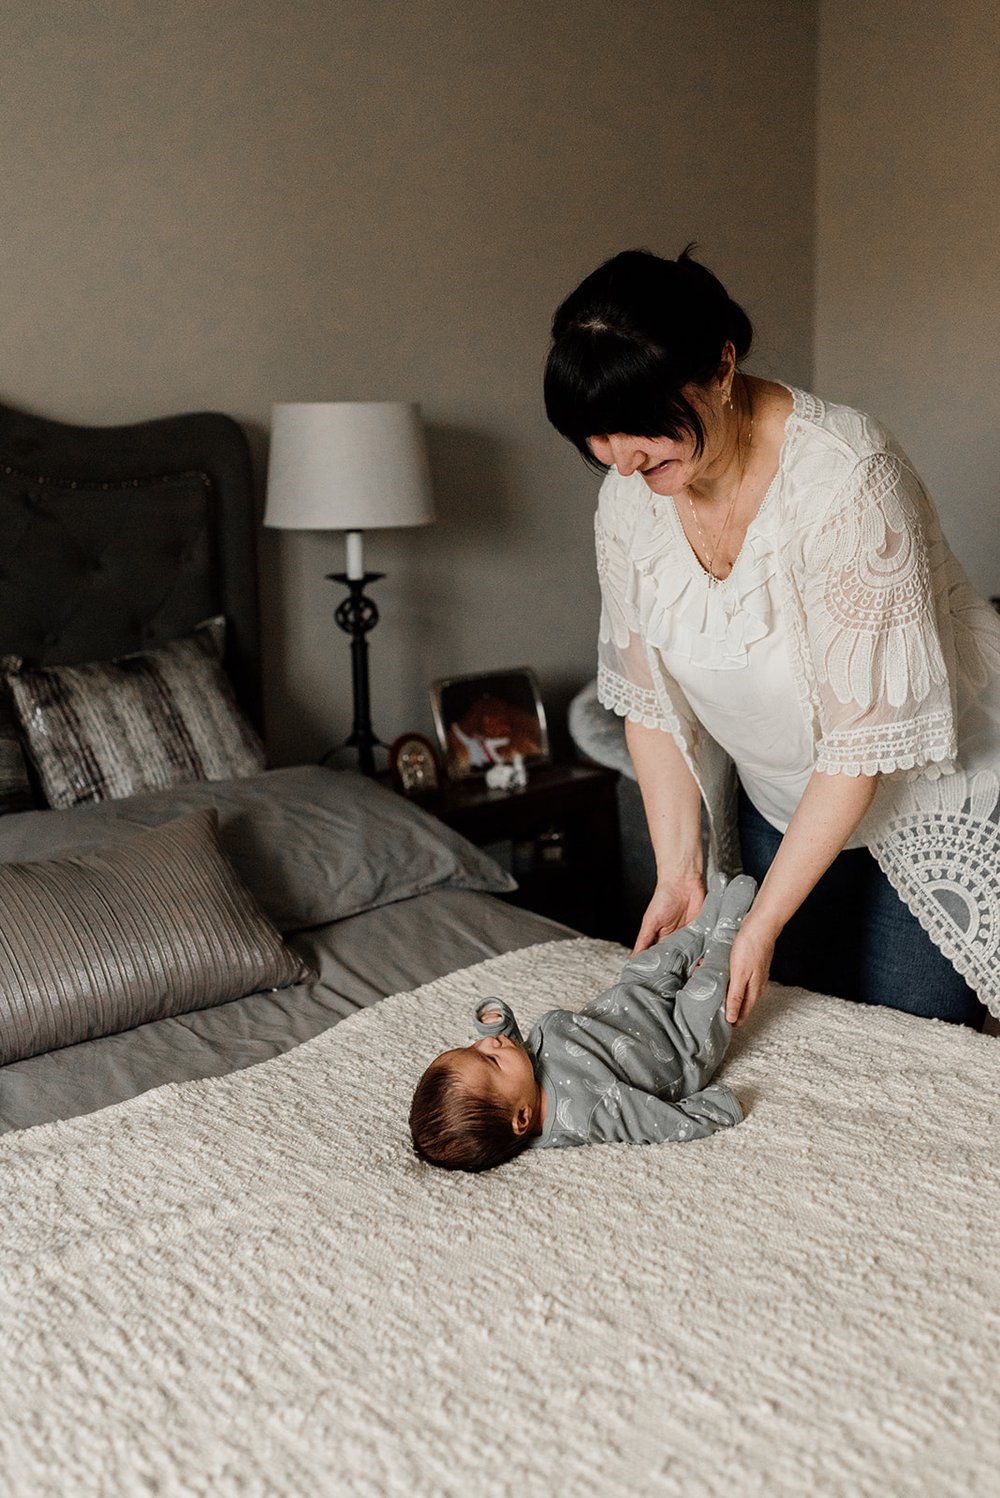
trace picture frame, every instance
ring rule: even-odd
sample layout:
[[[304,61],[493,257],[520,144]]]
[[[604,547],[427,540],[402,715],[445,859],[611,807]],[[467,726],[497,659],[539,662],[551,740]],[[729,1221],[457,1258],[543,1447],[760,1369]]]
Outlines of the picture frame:
[[[436,679],[431,685],[431,700],[434,722],[447,777],[452,781],[481,777],[492,764],[512,764],[516,755],[522,755],[526,767],[551,760],[546,717],[535,674],[529,666],[521,666]]]
[[[397,737],[389,747],[389,768],[394,788],[402,794],[416,798],[436,795],[441,790],[442,778],[442,767],[437,750],[428,738],[417,732],[408,732]]]

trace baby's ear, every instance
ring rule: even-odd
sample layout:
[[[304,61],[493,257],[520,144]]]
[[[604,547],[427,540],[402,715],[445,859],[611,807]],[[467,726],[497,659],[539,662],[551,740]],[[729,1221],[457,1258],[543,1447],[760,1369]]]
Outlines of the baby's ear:
[[[533,1117],[532,1110],[526,1105],[521,1105],[514,1114],[512,1120],[512,1128],[515,1135],[520,1138],[531,1128]]]

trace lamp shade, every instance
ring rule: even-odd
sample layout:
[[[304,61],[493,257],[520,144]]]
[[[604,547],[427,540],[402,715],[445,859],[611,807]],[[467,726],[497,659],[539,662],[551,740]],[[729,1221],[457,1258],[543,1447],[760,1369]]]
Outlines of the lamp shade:
[[[320,530],[356,530],[416,526],[433,522],[434,516],[428,461],[419,404],[399,402],[276,403],[273,412],[264,525],[274,528]]]

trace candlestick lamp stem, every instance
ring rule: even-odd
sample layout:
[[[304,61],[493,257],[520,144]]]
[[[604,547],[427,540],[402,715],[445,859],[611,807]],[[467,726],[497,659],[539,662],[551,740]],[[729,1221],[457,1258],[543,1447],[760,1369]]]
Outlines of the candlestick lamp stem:
[[[370,715],[367,635],[377,624],[379,615],[376,604],[364,591],[366,585],[382,578],[384,573],[362,573],[357,578],[346,574],[328,574],[327,579],[346,585],[350,591],[337,607],[334,618],[338,626],[351,636],[353,708],[353,724],[351,733],[344,744],[357,749],[359,770],[366,775],[375,775],[373,748],[382,744],[373,731]],[[357,536],[360,557],[361,532],[350,532],[347,537]]]
[[[346,534],[346,574],[349,580],[364,580],[363,550],[363,532],[359,530],[349,530]]]

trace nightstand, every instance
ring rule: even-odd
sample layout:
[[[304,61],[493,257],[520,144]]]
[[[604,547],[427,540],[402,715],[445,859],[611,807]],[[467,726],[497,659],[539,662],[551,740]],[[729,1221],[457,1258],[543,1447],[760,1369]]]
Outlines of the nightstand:
[[[603,767],[577,764],[553,764],[531,767],[527,787],[509,792],[488,790],[482,778],[447,784],[437,796],[417,803],[479,846],[510,843],[510,867],[520,887],[505,899],[589,934],[616,940],[622,939],[620,901],[620,854],[616,792],[617,772]]]

